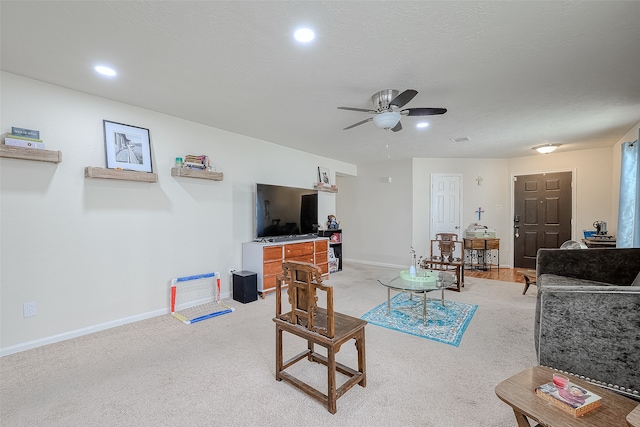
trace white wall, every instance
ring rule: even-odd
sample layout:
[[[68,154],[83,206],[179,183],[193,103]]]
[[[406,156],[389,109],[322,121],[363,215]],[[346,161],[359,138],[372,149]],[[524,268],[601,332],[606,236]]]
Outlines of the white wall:
[[[308,187],[317,179],[317,165],[329,168],[340,192],[319,194],[319,223],[324,223],[328,214],[336,214],[343,229],[344,259],[383,265],[408,266],[412,245],[420,256],[428,252],[430,173],[460,173],[463,177],[462,226],[477,221],[477,207],[485,209],[481,223],[495,228],[502,241],[501,264],[511,264],[511,175],[552,170],[576,170],[576,229],[589,228],[594,219],[606,220],[615,231],[619,177],[620,143],[613,148],[529,156],[516,159],[435,159],[393,160],[356,166],[284,147],[2,72],[0,133],[8,132],[11,126],[39,129],[48,148],[63,151],[63,163],[55,164],[0,158],[0,355],[167,312],[170,278],[215,270],[222,273],[223,294],[230,295],[230,269],[241,269],[241,244],[253,237],[253,194],[255,182]],[[154,166],[160,177],[157,184],[83,178],[84,166],[105,166],[103,119],[150,128]],[[187,154],[208,154],[225,177],[222,182],[170,177],[174,157]],[[38,316],[23,319],[22,304],[37,301]],[[619,142],[637,139],[639,123]],[[476,177],[484,177],[479,187]]]
[[[504,243],[510,235],[509,208],[506,202],[508,195],[508,159],[453,159],[432,158],[428,159],[413,159],[413,186],[414,208],[413,212],[414,246],[419,249],[419,255],[428,255],[431,236],[430,221],[431,173],[454,173],[462,175],[461,227],[460,236],[471,223],[480,223],[490,228],[496,228],[496,237],[501,238],[501,263],[505,262],[504,254],[508,252],[504,250]],[[476,212],[480,206],[484,210],[480,222]],[[476,178],[483,177],[480,186]]]
[[[412,244],[412,169],[411,160],[390,160],[381,162],[358,165],[358,176],[338,177],[338,186],[340,190],[337,197],[337,216],[343,231],[343,259],[364,262],[380,265],[396,265],[409,266],[411,261],[410,249]],[[391,184],[387,181],[391,176]]]
[[[553,171],[570,171],[575,173],[574,178],[575,213],[573,218],[574,226],[572,240],[579,240],[583,238],[583,230],[593,230],[593,222],[597,220],[603,220],[610,224],[612,223],[612,182],[613,178],[612,167],[612,147],[568,152],[556,152],[545,155],[536,155],[509,160],[509,172],[510,176]],[[614,201],[617,205],[617,193]],[[614,229],[609,230],[614,233]]]
[[[62,88],[3,72],[0,76],[2,88],[0,133],[10,132],[12,126],[38,129],[48,149],[61,150],[63,162],[56,164],[0,158],[0,254],[1,258],[0,273],[0,354],[6,354],[65,338],[166,312],[169,299],[168,286],[171,278],[213,271],[222,272],[222,294],[230,296],[230,269],[241,269],[241,243],[253,239],[253,193],[256,182],[311,188],[317,177],[317,166],[325,166],[335,173],[356,174],[356,166],[286,148],[274,144]],[[105,166],[103,119],[150,129],[154,168],[159,175],[157,184],[84,178],[84,166]],[[224,176],[223,182],[171,177],[170,170],[176,156],[207,153]],[[335,210],[335,194],[321,193],[319,200],[319,220]],[[37,317],[23,318],[23,303],[37,302]]]
[[[338,214],[343,221],[344,235],[344,252],[349,260],[403,266],[411,259],[407,255],[407,247],[412,244],[419,256],[428,254],[430,237],[430,183],[432,173],[456,173],[462,175],[462,228],[477,221],[477,208],[483,207],[482,224],[495,229],[501,241],[500,263],[504,266],[513,266],[513,200],[511,180],[514,175],[564,170],[575,173],[574,180],[574,239],[582,239],[582,229],[591,229],[594,220],[606,220],[611,234],[615,234],[617,212],[620,166],[620,142],[615,147],[567,152],[558,152],[546,155],[534,153],[529,156],[511,159],[461,159],[419,158],[408,163],[400,161],[358,166],[357,177],[339,178],[340,193],[337,198]],[[637,140],[638,124],[620,141]],[[384,177],[395,174],[394,181],[403,185],[384,184]],[[404,206],[412,205],[410,218],[405,215]],[[476,179],[479,175],[484,179],[478,187]],[[347,243],[347,239],[353,240],[353,244]]]

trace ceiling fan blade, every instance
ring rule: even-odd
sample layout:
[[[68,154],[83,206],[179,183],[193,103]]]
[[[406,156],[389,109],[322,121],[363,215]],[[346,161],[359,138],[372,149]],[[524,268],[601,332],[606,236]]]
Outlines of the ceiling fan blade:
[[[371,113],[372,114],[376,113],[375,111],[368,109],[357,108],[349,107],[337,107],[338,109],[345,110],[354,111]]]
[[[371,117],[366,119],[349,126],[343,129],[343,130],[347,130],[355,127],[368,122],[372,121],[374,119]]]
[[[390,103],[390,105],[400,108],[407,104],[409,102],[416,96],[418,92],[416,90],[408,89],[401,93],[393,99]]]
[[[398,121],[397,125],[390,129],[392,130],[390,131],[397,132],[399,131],[402,130],[402,126],[400,121]]]
[[[443,114],[447,112],[447,108],[412,108],[406,109],[401,111],[401,114],[411,116],[423,116],[436,115]]]

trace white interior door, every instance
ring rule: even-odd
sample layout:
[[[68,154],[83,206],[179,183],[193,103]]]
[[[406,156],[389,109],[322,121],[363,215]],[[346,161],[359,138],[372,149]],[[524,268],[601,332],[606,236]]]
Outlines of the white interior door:
[[[461,241],[463,237],[461,227],[461,209],[462,189],[461,185],[462,177],[460,174],[431,174],[431,200],[430,239],[435,239],[436,233],[456,233]]]

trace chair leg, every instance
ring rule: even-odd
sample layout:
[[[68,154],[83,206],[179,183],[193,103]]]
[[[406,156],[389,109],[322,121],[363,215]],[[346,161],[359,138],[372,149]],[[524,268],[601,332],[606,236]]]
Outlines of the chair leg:
[[[308,351],[309,349],[308,361],[313,361],[313,357],[312,356],[314,352],[314,343],[310,340],[308,340]]]
[[[282,345],[283,330],[276,324],[276,381],[282,381],[281,374],[283,363],[283,343]]]
[[[530,285],[530,283],[529,279],[525,276],[524,278],[525,280],[525,284],[524,289],[522,295],[525,295]]]
[[[335,414],[337,410],[336,399],[337,401],[336,378],[336,368],[335,351],[333,347],[328,347],[327,352],[328,385],[327,400],[327,406],[328,410],[331,414]]]

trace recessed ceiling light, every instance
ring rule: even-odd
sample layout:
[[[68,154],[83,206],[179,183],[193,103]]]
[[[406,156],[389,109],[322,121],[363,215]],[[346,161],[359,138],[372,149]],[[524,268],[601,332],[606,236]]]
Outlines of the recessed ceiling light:
[[[300,28],[294,32],[294,38],[298,41],[303,43],[307,43],[311,41],[315,38],[315,34],[314,31],[308,28]]]
[[[429,123],[427,122],[421,122],[417,124],[416,127],[420,128],[424,128],[429,126]]]
[[[117,74],[115,70],[109,67],[99,65],[94,68],[96,72],[97,72],[102,75],[110,77],[116,76]]]

